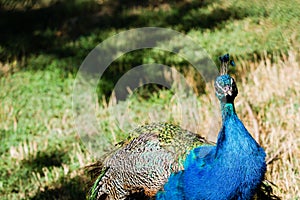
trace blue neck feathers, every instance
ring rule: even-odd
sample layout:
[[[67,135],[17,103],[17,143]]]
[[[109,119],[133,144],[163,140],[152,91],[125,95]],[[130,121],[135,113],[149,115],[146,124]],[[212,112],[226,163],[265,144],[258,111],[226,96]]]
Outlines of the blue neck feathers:
[[[221,106],[222,120],[223,124],[225,122],[226,118],[231,117],[234,115],[236,115],[234,104],[235,103],[227,103],[221,102]]]
[[[244,158],[242,156],[248,157],[252,156],[251,152],[254,152],[263,149],[259,145],[253,138],[244,126],[243,124],[236,114],[234,104],[232,103],[221,103],[222,119],[222,127],[219,134],[217,142],[216,152],[216,156],[219,156],[219,154],[226,154],[228,153],[232,155],[228,157],[233,157],[234,154],[238,154],[237,158],[234,159],[237,160]]]

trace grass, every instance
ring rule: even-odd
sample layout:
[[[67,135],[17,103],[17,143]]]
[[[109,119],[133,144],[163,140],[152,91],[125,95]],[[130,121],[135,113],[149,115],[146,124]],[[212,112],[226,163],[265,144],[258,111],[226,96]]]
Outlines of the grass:
[[[1,79],[1,143],[1,172],[2,170],[0,189],[1,199],[52,199],[56,197],[60,199],[71,199],[78,196],[83,198],[87,190],[88,178],[83,171],[82,167],[94,160],[95,153],[88,153],[80,141],[73,126],[71,106],[72,78],[66,79],[61,78],[59,73],[53,72],[42,72],[33,74],[24,71]],[[300,94],[299,85],[299,52],[291,52],[287,57],[274,63],[268,58],[255,63],[246,61],[238,64],[237,72],[238,86],[240,93],[236,100],[237,112],[247,128],[266,150],[269,164],[267,178],[276,184],[275,193],[285,199],[296,199],[300,198],[299,161],[300,149],[299,130],[300,111],[299,98]],[[220,121],[216,123],[216,119],[221,119],[216,113],[218,106],[211,83],[206,88],[207,94],[196,98],[185,97],[179,93],[180,101],[169,91],[160,91],[147,100],[135,93],[125,102],[116,105],[112,102],[99,105],[98,111],[99,125],[110,142],[110,146],[124,138],[124,134],[137,124],[156,121],[171,121],[214,140],[220,125]],[[116,115],[116,108],[130,111],[125,115],[120,112]],[[47,80],[47,84],[39,85],[40,76]],[[50,82],[60,83],[65,87],[60,87]],[[14,95],[22,91],[16,100]],[[30,86],[26,85],[30,79]],[[98,134],[95,138],[101,138]],[[50,90],[53,96],[49,95]]]
[[[116,1],[86,1],[76,0],[52,4],[47,1],[41,1],[41,5],[37,5],[23,9],[19,4],[6,6],[16,6],[16,10],[0,9],[0,24],[2,32],[0,34],[0,153],[0,199],[84,199],[90,179],[86,174],[83,167],[94,161],[96,155],[101,155],[127,136],[128,131],[140,124],[158,121],[168,121],[179,124],[187,129],[201,134],[214,142],[220,126],[220,119],[217,100],[211,83],[206,85],[205,94],[199,88],[199,81],[193,71],[184,70],[188,64],[174,55],[163,52],[148,50],[133,52],[118,59],[104,76],[105,82],[99,90],[99,97],[109,94],[116,80],[132,67],[149,62],[163,63],[174,67],[185,74],[194,87],[196,96],[187,96],[180,90],[159,90],[151,95],[148,90],[142,88],[136,91],[124,102],[117,103],[113,98],[100,98],[97,108],[98,125],[103,135],[94,136],[97,149],[93,152],[88,152],[89,148],[77,134],[73,117],[72,103],[73,85],[78,67],[89,51],[106,38],[126,29],[147,26],[155,26],[168,27],[182,32],[199,41],[212,58],[228,52],[234,56],[237,66],[233,74],[238,82],[239,94],[236,100],[237,112],[247,128],[265,149],[267,153],[268,169],[267,178],[276,184],[275,193],[284,199],[296,200],[300,198],[299,162],[300,158],[300,104],[299,65],[300,61],[299,12],[300,5],[298,1],[286,3],[278,0],[271,4],[259,0],[249,3],[242,1],[183,1],[179,3],[175,1],[157,3],[151,0],[143,4],[132,2],[122,6]],[[56,13],[50,21],[45,20],[44,16],[48,16],[54,9]],[[186,46],[180,41],[175,41],[179,48]]]
[[[99,43],[118,32],[131,28],[152,26],[167,27],[183,32],[198,40],[203,48],[207,50],[212,57],[216,57],[225,52],[230,51],[233,55],[253,60],[253,54],[262,55],[265,51],[269,54],[287,52],[291,49],[299,49],[300,36],[296,33],[300,31],[298,26],[300,5],[298,1],[286,2],[277,0],[272,3],[265,3],[264,1],[242,2],[234,0],[228,1],[214,0],[200,1],[184,1],[180,3],[175,1],[165,2],[154,6],[155,1],[151,1],[141,4],[134,2],[127,2],[126,6],[117,2],[107,1],[87,1],[78,0],[74,1],[65,1],[55,4],[49,3],[48,8],[41,0],[42,8],[25,11],[19,10],[13,11],[2,9],[0,23],[3,29],[0,40],[0,61],[5,63],[15,61],[24,67],[34,69],[46,68],[54,60],[61,60],[56,65],[67,70],[74,72],[88,53]],[[132,54],[125,56],[114,64],[123,66],[127,70],[134,64],[141,64],[152,58],[140,60],[140,55]],[[168,64],[183,65],[175,59],[166,59],[169,54],[154,54],[152,56],[154,60]],[[57,13],[51,18],[45,18],[50,13]],[[185,47],[184,43],[177,41],[179,47]],[[137,59],[139,63],[133,63]]]

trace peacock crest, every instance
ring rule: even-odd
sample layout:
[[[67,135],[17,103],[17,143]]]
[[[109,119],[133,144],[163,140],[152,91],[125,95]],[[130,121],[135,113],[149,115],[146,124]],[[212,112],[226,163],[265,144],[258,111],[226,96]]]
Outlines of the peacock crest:
[[[224,55],[219,57],[220,63],[221,61],[220,71],[220,75],[224,75],[228,73],[228,69],[229,65],[234,66],[235,66],[235,62],[232,60],[230,60],[230,57],[228,53]]]

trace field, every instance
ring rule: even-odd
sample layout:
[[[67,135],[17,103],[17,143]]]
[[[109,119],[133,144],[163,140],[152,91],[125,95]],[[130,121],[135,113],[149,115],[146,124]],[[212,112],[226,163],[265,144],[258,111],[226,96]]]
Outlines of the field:
[[[237,113],[253,136],[266,150],[268,166],[267,179],[274,183],[274,193],[283,199],[294,200],[300,199],[300,45],[300,2],[296,1],[287,3],[278,0],[268,4],[258,0],[253,2],[212,0],[206,1],[163,1],[150,0],[140,4],[135,1],[102,1],[62,1],[58,4],[53,1],[8,1],[0,0],[0,25],[2,32],[0,36],[0,154],[0,199],[84,199],[89,187],[90,178],[83,167],[95,161],[97,155],[102,155],[127,136],[128,131],[140,124],[163,120],[175,123],[215,141],[220,125],[219,107],[211,81],[204,85],[194,71],[186,68],[190,65],[175,55],[161,51],[143,50],[132,52],[115,60],[105,74],[98,87],[97,122],[102,134],[93,136],[99,147],[89,151],[87,145],[78,134],[74,120],[72,101],[74,81],[79,67],[86,56],[96,45],[119,32],[133,28],[150,26],[171,28],[187,35],[197,41],[207,52],[210,57],[217,61],[217,57],[228,52],[233,56],[237,66],[231,70],[231,75],[236,79],[239,92],[235,102]],[[168,90],[155,87],[145,88],[130,92],[130,97],[122,102],[117,102],[114,96],[110,96],[113,86],[122,75],[132,67],[152,62],[162,63],[180,71],[190,82],[197,97],[185,95],[181,90]],[[184,44],[178,41],[178,46],[184,48]],[[49,19],[49,13],[56,11]],[[166,73],[166,79],[171,75]],[[180,80],[174,75],[175,80]]]

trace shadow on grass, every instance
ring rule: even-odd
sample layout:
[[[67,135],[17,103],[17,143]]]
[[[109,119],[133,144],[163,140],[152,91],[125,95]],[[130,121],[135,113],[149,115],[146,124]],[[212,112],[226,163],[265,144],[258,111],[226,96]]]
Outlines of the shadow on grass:
[[[103,40],[107,38],[110,32],[114,32],[117,29],[124,29],[151,26],[170,27],[179,30],[188,31],[194,28],[211,28],[222,27],[223,22],[232,18],[239,18],[241,17],[236,10],[231,8],[227,10],[221,9],[208,13],[199,11],[200,8],[205,8],[217,0],[195,1],[161,1],[149,0],[142,3],[138,1],[121,0],[117,1],[105,1],[102,5],[92,0],[80,2],[71,0],[60,1],[38,9],[22,10],[10,10],[0,9],[0,26],[1,30],[0,37],[0,61],[5,62],[9,60],[20,59],[26,60],[30,55],[51,55],[58,59],[70,57],[78,62],[78,66],[90,50]],[[170,7],[166,11],[159,7],[160,4],[166,4]],[[80,42],[77,46],[69,46],[74,41]],[[96,40],[87,40],[91,37],[96,37]],[[80,43],[82,38],[86,38],[85,42]],[[134,12],[135,9],[143,11],[141,12]],[[41,63],[40,67],[43,68]]]
[[[52,152],[38,152],[36,156],[33,158],[28,159],[23,161],[23,165],[28,168],[32,169],[32,170],[41,174],[43,174],[42,171],[43,173],[42,169],[45,167],[50,167],[54,166],[59,167],[63,162],[66,163],[68,161],[63,159],[67,156],[65,156],[66,153],[64,152],[54,151]]]
[[[36,200],[41,200],[58,199],[62,200],[81,199],[85,199],[86,194],[88,190],[88,178],[84,175],[80,176],[73,178],[66,176],[61,177],[59,181],[56,182],[47,188],[46,186],[43,191],[39,191],[35,196],[29,199]],[[39,174],[44,177],[43,168],[48,167],[46,168],[56,167],[60,167],[64,163],[69,163],[68,157],[66,152],[58,151],[53,151],[47,152],[40,152],[33,158],[28,160],[24,160],[23,163],[26,168],[36,172],[41,173]]]
[[[57,187],[51,188],[47,188],[43,191],[38,192],[35,196],[30,198],[30,200],[53,200],[57,199],[62,200],[72,200],[76,199],[77,200],[86,199],[86,194],[88,190],[86,182],[86,179],[78,176],[70,180],[61,180]]]
[[[93,0],[81,1],[66,0],[62,1],[55,1],[47,6],[38,9],[8,10],[0,7],[0,62],[6,62],[18,60],[20,65],[31,71],[43,70],[50,66],[61,69],[68,75],[68,73],[75,74],[84,59],[93,48],[107,38],[120,31],[132,28],[143,27],[166,27],[186,32],[192,29],[221,29],[229,19],[240,19],[247,16],[239,8],[215,9],[211,12],[207,12],[207,7],[213,3],[217,3],[219,0],[185,1],[173,0],[169,1],[163,0],[147,0],[142,2],[137,0],[126,0],[104,1],[104,3],[100,4]],[[147,58],[147,50],[143,50],[136,52],[132,52],[123,56],[112,64],[105,72],[101,79],[103,91],[98,92],[101,94],[110,94],[113,86],[120,77],[134,66],[138,66],[147,62],[142,58]],[[174,59],[169,59],[170,61],[166,63],[166,58],[170,58],[169,54],[165,53],[163,58],[155,58],[157,63],[163,63],[170,66],[178,66],[179,69],[185,67],[187,63],[179,63]]]

